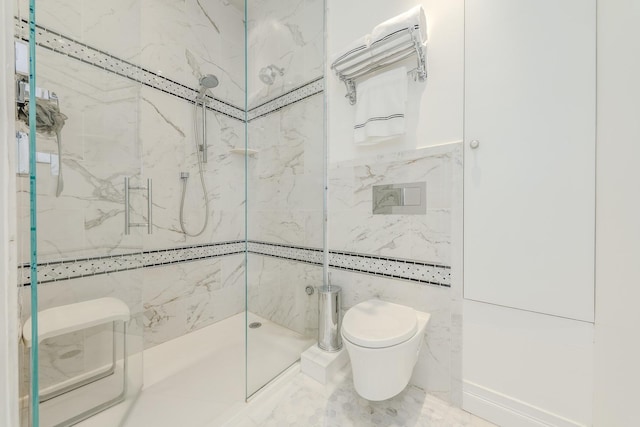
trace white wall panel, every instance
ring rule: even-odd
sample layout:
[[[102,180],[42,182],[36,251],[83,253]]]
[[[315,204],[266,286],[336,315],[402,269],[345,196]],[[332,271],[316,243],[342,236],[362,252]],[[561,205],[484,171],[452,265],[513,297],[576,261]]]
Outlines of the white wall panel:
[[[595,0],[520,0],[468,0],[465,8],[465,298],[592,322],[594,313],[595,115]],[[476,150],[469,147],[471,139],[481,143]]]
[[[640,299],[640,201],[638,195],[640,147],[640,79],[640,25],[640,3],[636,0],[609,0],[598,2],[598,138],[596,284],[596,324],[594,425],[600,427],[630,427],[639,425],[638,406],[638,385],[640,381],[640,343],[639,339],[640,313],[637,306]]]
[[[0,6],[0,56],[2,60],[0,71],[0,270],[0,426],[18,426],[19,413],[18,390],[18,376],[16,367],[18,363],[18,317],[16,264],[15,195],[16,185],[14,172],[15,164],[14,154],[15,140],[15,132],[13,118],[15,113],[14,92],[14,73],[12,21],[14,13],[14,2],[3,2]]]
[[[568,426],[591,425],[593,401],[593,341],[594,327],[592,323],[572,320],[467,300],[464,305],[463,348],[463,408],[496,423],[510,427],[525,426]]]

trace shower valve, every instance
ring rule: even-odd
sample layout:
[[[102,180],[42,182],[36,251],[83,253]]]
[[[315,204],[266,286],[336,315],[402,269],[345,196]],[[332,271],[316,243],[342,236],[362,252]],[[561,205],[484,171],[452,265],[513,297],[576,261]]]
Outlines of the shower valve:
[[[187,172],[181,172],[180,175],[180,179],[185,179],[185,180],[189,178],[189,173]]]

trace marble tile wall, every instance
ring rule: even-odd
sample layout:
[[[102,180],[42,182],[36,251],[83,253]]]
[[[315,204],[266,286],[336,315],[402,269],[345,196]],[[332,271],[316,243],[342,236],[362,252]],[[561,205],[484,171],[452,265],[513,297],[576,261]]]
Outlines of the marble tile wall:
[[[48,164],[37,164],[38,184],[37,192],[38,210],[38,247],[39,261],[128,252],[140,249],[140,234],[124,235],[124,202],[123,185],[125,176],[139,176],[141,157],[141,150],[138,140],[138,107],[140,88],[133,82],[45,49],[38,49],[38,85],[58,93],[60,110],[68,117],[62,131],[62,169],[64,188],[60,197],[56,197],[57,176],[52,175]],[[28,250],[23,244],[29,242],[28,178],[20,177],[18,199],[20,214],[20,262],[28,262]],[[57,154],[56,138],[38,135],[37,151]],[[139,212],[143,204],[141,200],[132,200],[132,206]],[[19,122],[18,127],[26,131],[27,126]]]
[[[141,63],[145,68],[179,82],[189,87],[197,88],[199,78],[206,74],[215,74],[221,83],[213,91],[214,97],[243,109],[245,103],[244,70],[245,63],[244,50],[244,10],[233,3],[223,0],[206,1],[200,0],[142,0],[141,33]]]
[[[317,287],[322,283],[322,266],[308,264],[300,262],[263,256],[255,254],[249,254],[247,262],[248,285],[248,309],[252,312],[297,332],[307,337],[317,337],[317,295],[307,295],[304,289],[308,286]]]
[[[249,109],[323,75],[324,47],[324,0],[271,0],[269,1],[250,1],[247,12],[248,18],[248,105]],[[262,68],[272,64],[284,70],[284,76],[278,75],[272,85],[267,85],[260,80],[259,73]]]
[[[99,3],[88,0],[53,0],[37,3],[36,17],[37,23],[76,40],[93,46],[127,60],[137,63],[140,57],[141,35],[141,18],[144,13],[142,0],[117,0]],[[29,0],[18,0],[18,17],[28,20],[29,12]]]
[[[258,150],[258,155],[249,159],[248,172],[248,208],[249,213],[248,236],[249,240],[297,245],[322,248],[323,176],[323,138],[321,117],[323,113],[323,97],[318,94],[248,123],[249,147]]]
[[[247,127],[249,148],[257,150],[257,154],[249,159],[247,199],[249,215],[247,237],[259,251],[271,253],[271,243],[309,248],[323,248],[323,214],[324,120],[323,80],[324,40],[323,28],[324,2],[320,0],[286,0],[278,1],[248,2],[248,61],[247,65],[248,119]],[[309,337],[317,336],[317,299],[305,293],[305,286],[316,287],[322,285],[322,267],[315,264],[259,255],[251,253],[247,262],[248,310]],[[272,85],[266,84],[259,79],[260,69],[272,65],[284,69],[284,76],[277,75]],[[308,255],[315,260],[311,250],[299,257],[306,260]]]
[[[221,83],[216,90],[215,97],[237,106],[244,106],[244,12],[238,6],[223,0],[210,1],[190,0],[179,2],[168,0],[117,0],[100,4],[85,0],[56,0],[39,3],[37,18],[38,24],[83,43],[133,63],[192,88],[197,88],[200,75],[211,73],[217,75]],[[20,0],[19,17],[28,18],[28,1]]]
[[[331,249],[374,254],[411,259],[447,265],[451,263],[451,242],[452,172],[454,161],[460,154],[457,143],[439,146],[338,163],[329,168],[329,217],[341,219],[330,224]],[[372,187],[379,184],[426,182],[427,215],[372,215]]]
[[[241,312],[245,309],[244,262],[244,254],[236,254],[213,259],[149,268],[144,269],[143,305],[144,311],[143,321],[145,330],[144,341],[145,349],[209,325]]]
[[[343,287],[343,311],[362,301],[372,298],[377,298],[413,307],[431,313],[431,319],[411,383],[450,402],[458,402],[461,373],[460,355],[461,339],[460,325],[462,288],[460,276],[459,239],[460,233],[462,158],[460,142],[348,161],[331,165],[329,171],[329,246],[332,251],[347,251],[410,259],[451,267],[449,288],[331,269],[331,282]],[[372,215],[372,186],[377,185],[426,181],[427,211],[425,215]]]
[[[323,246],[322,222],[323,218],[323,137],[322,129],[323,99],[320,93],[249,122],[248,127],[250,148],[258,150],[257,156],[249,159],[248,180],[248,237],[250,241],[318,248]],[[319,287],[322,283],[322,266],[271,257],[251,254],[248,263],[247,277],[249,310],[263,317],[310,337],[317,336],[317,300],[305,293],[305,286]],[[263,244],[252,243],[252,245],[269,247]]]
[[[142,177],[152,179],[154,188],[154,234],[144,236],[145,249],[158,249],[205,243],[244,239],[244,155],[230,153],[231,149],[244,146],[244,123],[212,111],[207,111],[207,131],[208,163],[202,163],[209,202],[209,223],[204,233],[196,237],[187,236],[182,232],[179,219],[182,190],[181,172],[189,173],[184,204],[184,222],[188,232],[195,233],[201,229],[205,220],[205,203],[199,175],[193,118],[197,113],[198,121],[198,132],[200,132],[200,110],[195,111],[192,105],[178,98],[144,86],[141,91],[140,106],[141,121],[140,138],[143,148]]]
[[[193,105],[181,98],[142,85],[130,78],[76,59],[57,49],[38,47],[38,85],[58,93],[61,111],[69,117],[62,132],[64,192],[55,198],[56,178],[49,173],[49,165],[38,164],[38,253],[40,262],[130,253],[244,238],[244,158],[230,153],[230,149],[244,146],[244,123],[214,111],[207,111],[209,160],[204,169],[211,205],[210,225],[202,236],[187,239],[179,230],[180,172],[190,172],[185,206],[187,229],[198,229],[204,218],[203,199],[199,181],[194,142]],[[79,0],[60,0],[38,4],[38,24],[193,88],[202,74],[213,73],[221,79],[214,96],[230,103],[244,105],[243,71],[244,63],[243,13],[226,2],[120,0],[100,5]],[[124,300],[135,314],[130,349],[136,352],[223,319],[244,310],[244,275],[243,256],[217,259],[92,276],[46,284],[39,289],[40,309],[111,295]],[[101,355],[111,342],[101,331],[90,330],[45,343],[40,349],[44,386],[105,363]],[[124,176],[131,177],[133,185],[144,185],[148,177],[154,180],[154,233],[148,236],[145,229],[132,229],[131,235],[124,235]],[[28,262],[28,178],[19,178],[20,263]],[[134,222],[146,221],[146,195],[132,191],[131,202]],[[38,135],[38,151],[56,153],[55,139]],[[28,286],[21,288],[23,322],[30,313]],[[20,2],[23,17],[26,2]],[[22,381],[28,381],[25,369]]]

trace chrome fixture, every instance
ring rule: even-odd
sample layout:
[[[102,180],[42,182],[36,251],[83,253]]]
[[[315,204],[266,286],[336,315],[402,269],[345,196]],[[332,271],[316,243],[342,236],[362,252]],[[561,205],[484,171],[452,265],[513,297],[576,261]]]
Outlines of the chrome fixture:
[[[152,181],[151,179],[147,179],[147,187],[132,187],[130,184],[130,177],[124,177],[125,197],[125,235],[130,235],[130,227],[147,227],[148,234],[152,234],[153,229],[152,222]],[[130,190],[147,190],[147,204],[148,214],[146,223],[131,223],[130,218]]]
[[[54,158],[50,156],[48,161],[39,157],[38,163],[51,163],[52,175],[57,175],[57,182],[56,197],[60,196],[63,190],[64,186],[62,171],[62,139],[61,132],[68,117],[60,111],[59,103],[59,99],[55,92],[40,88],[36,88],[36,101],[35,105],[36,115],[36,132],[56,137],[58,155]],[[16,82],[16,91],[17,117],[29,126],[29,85],[28,78],[23,76],[19,76]],[[23,135],[17,135],[17,142],[19,145],[23,142],[22,138],[28,134],[20,133]],[[28,149],[23,155],[21,160],[28,162],[28,156],[29,154]],[[24,168],[20,168],[21,173],[25,173]]]
[[[206,108],[209,101],[206,97],[206,92],[210,89],[217,87],[219,83],[218,77],[208,74],[203,76],[199,80],[200,90],[194,102],[194,114],[193,118],[194,132],[194,141],[201,185],[205,202],[205,218],[204,223],[200,231],[196,233],[191,233],[187,231],[184,223],[184,205],[189,174],[188,172],[181,172],[180,177],[182,184],[182,192],[179,217],[180,226],[183,233],[188,236],[193,237],[201,235],[207,227],[209,219],[209,199],[204,178],[204,172],[203,163],[207,163],[207,131]],[[198,132],[197,115],[197,110],[199,104],[201,107],[201,117],[202,123],[201,134],[202,138],[200,141],[200,132]]]
[[[342,56],[331,65],[331,69],[335,70],[337,77],[345,84],[347,91],[347,97],[351,105],[355,105],[357,100],[356,91],[356,79],[360,78],[409,58],[415,55],[417,62],[417,67],[408,73],[423,82],[427,78],[426,55],[420,37],[420,31],[411,27],[377,41],[366,47],[355,52]]]
[[[342,338],[340,333],[341,323],[341,316],[340,314],[342,301],[341,294],[341,287],[332,285],[330,286],[322,286],[318,291],[318,314],[319,318],[318,339],[318,347],[323,350],[331,352],[339,351],[342,347]]]
[[[199,143],[198,149],[201,153],[202,158],[202,162],[207,163],[208,159],[207,153],[206,134],[207,130],[206,111],[206,107],[209,102],[206,96],[207,91],[218,86],[219,82],[218,77],[208,74],[203,76],[199,79],[200,89],[194,103],[194,115],[199,103],[201,105],[202,123],[202,139],[203,141],[201,145]],[[196,120],[194,117],[194,125]],[[196,131],[196,136],[198,131],[194,128]]]
[[[413,183],[392,184],[372,186],[372,214],[377,215],[382,214],[386,215],[393,214],[426,214],[426,182],[417,182]]]
[[[218,78],[216,76],[209,74],[203,76],[199,79],[200,89],[198,94],[195,100],[201,101],[205,99],[207,91],[218,86],[219,82]]]
[[[284,73],[284,68],[280,68],[273,64],[262,68],[259,73],[259,77],[262,82],[268,85],[272,85],[274,82],[278,74],[283,77]]]

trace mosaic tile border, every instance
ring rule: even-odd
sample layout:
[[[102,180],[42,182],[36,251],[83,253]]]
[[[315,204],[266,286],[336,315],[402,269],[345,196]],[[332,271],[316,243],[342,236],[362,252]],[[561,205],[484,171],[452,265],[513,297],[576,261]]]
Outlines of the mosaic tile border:
[[[161,266],[243,253],[245,249],[245,241],[232,241],[169,249],[155,250],[118,255],[68,260],[43,263],[38,266],[39,283],[45,283],[156,266]],[[443,265],[357,253],[334,251],[329,251],[329,267],[349,271],[445,287],[451,287],[451,267]],[[319,266],[323,266],[323,250],[316,248],[286,245],[255,241],[249,241],[246,245],[248,253],[307,263]],[[29,264],[23,264],[19,269],[20,283],[26,286],[30,285],[30,271]]]
[[[38,46],[60,53],[85,63],[126,78],[193,103],[199,91],[139,66],[44,27],[37,24],[36,29],[36,42]],[[251,109],[245,114],[244,109],[208,96],[209,103],[206,107],[211,110],[244,122],[264,116],[324,91],[324,77],[319,77],[313,80],[259,105]],[[15,25],[15,37],[28,42],[29,34],[28,22],[15,17],[14,21]]]
[[[451,287],[451,267],[432,263],[366,254],[330,250],[329,255],[329,267],[349,271],[386,277],[439,286]],[[323,253],[321,249],[261,242],[252,241],[248,243],[248,252],[256,254],[319,265],[323,265]]]
[[[273,257],[307,263],[317,265],[323,265],[323,250],[316,248],[312,248],[297,246],[284,245],[265,242],[249,241],[248,244],[248,251],[249,253]]]
[[[451,266],[433,264],[416,261],[393,258],[382,257],[371,255],[330,251],[329,258],[329,267],[349,271],[362,273],[427,284],[445,287],[451,287]]]
[[[170,249],[155,250],[118,255],[76,259],[43,263],[38,266],[38,283],[46,283],[97,275],[186,262],[218,257],[241,253],[245,252],[245,241],[232,241],[227,242],[199,245]],[[19,269],[20,284],[30,285],[30,264],[23,264]]]
[[[36,42],[38,46],[60,53],[80,61],[126,78],[193,103],[199,91],[189,87],[105,52],[38,25],[36,25]],[[208,108],[214,111],[244,122],[245,118],[244,110],[208,96],[209,103]],[[28,21],[15,18],[15,37],[28,42],[29,34]]]
[[[247,115],[248,122],[264,116],[315,95],[324,92],[324,77],[320,77],[312,81],[289,91],[284,94],[250,109]]]

